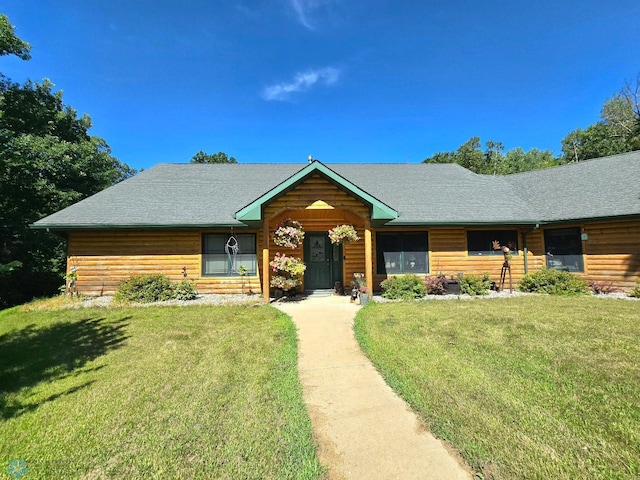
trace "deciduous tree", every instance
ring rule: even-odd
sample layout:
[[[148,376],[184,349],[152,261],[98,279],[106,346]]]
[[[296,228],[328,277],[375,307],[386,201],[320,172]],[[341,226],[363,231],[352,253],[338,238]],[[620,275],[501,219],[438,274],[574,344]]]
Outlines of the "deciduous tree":
[[[225,163],[237,163],[237,160],[233,157],[229,157],[225,152],[219,152],[215,154],[208,154],[203,151],[199,151],[194,155],[190,161],[190,163],[202,164]]]
[[[0,265],[0,308],[27,300],[35,296],[54,293],[62,281],[61,277],[65,271],[66,244],[64,240],[46,232],[30,230],[29,225],[35,221],[82,199],[134,174],[133,170],[113,157],[105,140],[90,135],[91,120],[87,115],[79,116],[73,108],[64,105],[61,92],[54,92],[52,83],[46,80],[41,83],[28,81],[21,85],[0,77]]]
[[[9,55],[15,55],[24,60],[27,60],[31,58],[30,54],[31,46],[30,44],[22,40],[15,35],[15,27],[10,22],[8,18],[5,14],[0,14],[0,56]]]

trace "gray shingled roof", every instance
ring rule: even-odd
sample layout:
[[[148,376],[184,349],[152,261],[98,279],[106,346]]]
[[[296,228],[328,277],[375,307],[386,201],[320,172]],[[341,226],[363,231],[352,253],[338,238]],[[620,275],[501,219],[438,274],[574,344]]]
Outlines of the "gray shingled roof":
[[[581,219],[614,217],[640,214],[640,151],[628,153],[561,166],[548,169],[506,176],[503,179],[516,190],[528,204],[535,205],[536,211],[540,219],[548,222]]]
[[[640,215],[640,151],[626,154],[543,170],[501,177],[475,174],[455,164],[325,164],[332,170],[369,194],[399,212],[400,216],[389,224],[465,225],[472,224],[526,224],[616,216]],[[243,225],[233,218],[235,213],[304,168],[308,164],[160,164],[133,177],[35,223],[34,227],[59,229],[90,228],[220,226]]]

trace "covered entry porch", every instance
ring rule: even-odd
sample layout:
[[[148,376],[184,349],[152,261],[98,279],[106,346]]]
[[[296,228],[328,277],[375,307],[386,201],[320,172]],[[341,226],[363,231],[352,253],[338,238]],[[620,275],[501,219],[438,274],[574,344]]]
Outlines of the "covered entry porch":
[[[317,265],[312,265],[303,282],[303,289],[307,284],[332,286],[331,281],[341,271],[343,285],[349,284],[354,272],[364,272],[368,289],[373,287],[373,255],[372,222],[382,223],[398,218],[397,212],[318,161],[313,162],[236,213],[235,218],[249,226],[255,225],[262,229],[262,249],[261,256],[262,290],[265,301],[270,299],[270,262],[278,251],[283,249],[273,243],[273,233],[279,224],[288,218],[298,221],[313,240],[314,244],[298,245],[287,253],[302,259],[308,258],[311,264],[313,254],[317,255]],[[341,250],[336,251],[321,242],[321,231],[328,235],[328,230],[340,224],[350,224],[356,229],[361,240],[343,245]]]

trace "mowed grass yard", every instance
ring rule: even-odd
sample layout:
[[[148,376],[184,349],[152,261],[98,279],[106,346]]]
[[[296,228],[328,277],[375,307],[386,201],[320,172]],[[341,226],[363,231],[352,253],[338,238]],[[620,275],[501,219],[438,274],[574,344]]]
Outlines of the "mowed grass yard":
[[[0,470],[6,475],[11,461],[22,460],[28,471],[24,479],[78,478],[247,479],[315,479],[322,475],[297,374],[297,345],[295,328],[289,318],[272,307],[193,307],[105,308],[24,312],[18,307],[0,313]]]
[[[586,297],[527,296],[508,299],[371,304],[358,313],[355,328],[359,342],[389,384],[418,412],[435,435],[450,442],[477,471],[477,477],[487,479],[640,479],[640,302]]]

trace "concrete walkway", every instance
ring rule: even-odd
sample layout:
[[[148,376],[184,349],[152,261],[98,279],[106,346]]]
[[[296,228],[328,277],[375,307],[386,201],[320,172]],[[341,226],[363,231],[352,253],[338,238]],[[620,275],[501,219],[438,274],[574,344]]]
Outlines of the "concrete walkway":
[[[297,302],[276,303],[277,307],[291,316],[298,329],[299,347],[299,373],[319,450],[319,459],[327,468],[331,480],[359,479],[440,479],[444,480],[471,479],[470,473],[444,445],[430,434],[405,403],[385,383],[369,361],[360,350],[353,333],[353,320],[360,307],[350,303],[348,297],[327,296],[318,298],[313,297]]]

